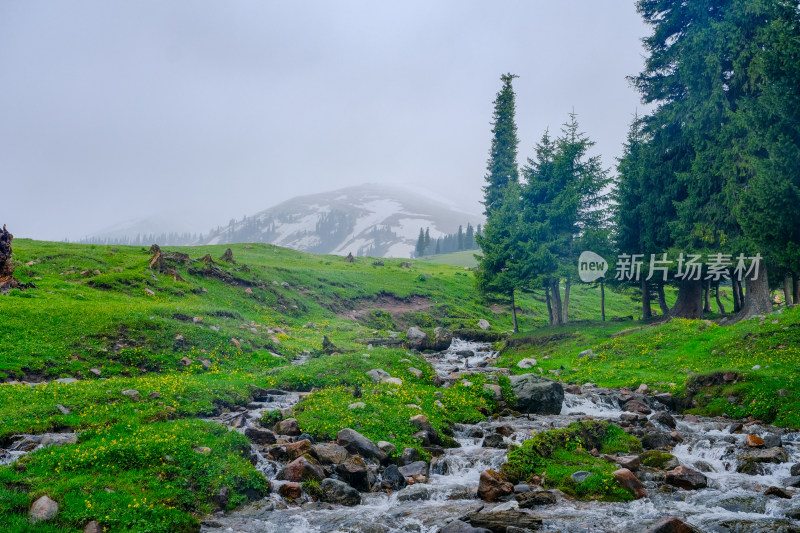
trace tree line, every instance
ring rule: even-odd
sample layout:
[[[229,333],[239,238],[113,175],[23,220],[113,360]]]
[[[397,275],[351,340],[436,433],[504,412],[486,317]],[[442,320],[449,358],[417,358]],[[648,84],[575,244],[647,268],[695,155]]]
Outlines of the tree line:
[[[477,250],[478,246],[476,236],[481,234],[482,230],[481,224],[478,224],[477,229],[468,223],[465,231],[463,225],[459,225],[457,232],[432,239],[430,235],[430,228],[420,228],[419,236],[416,243],[413,257],[419,258],[425,256],[453,253],[454,252],[470,250]]]
[[[587,152],[593,143],[581,132],[573,112],[554,139],[546,130],[520,172],[512,74],[501,76],[502,86],[494,102],[493,135],[484,190],[486,222],[483,236],[477,239],[482,251],[476,282],[482,291],[506,294],[513,304],[515,291],[544,290],[552,324],[563,324],[568,320],[569,290],[578,273],[577,257],[583,249],[595,251],[612,264],[624,254],[641,258],[642,277],[613,279],[613,269],[598,282],[636,283],[642,295],[643,319],[651,315],[651,299],[657,300],[664,315],[697,319],[710,310],[709,295],[713,290],[722,313],[718,285],[729,285],[733,296],[732,322],[772,310],[770,288],[783,288],[787,302],[799,303],[800,227],[795,223],[800,190],[800,16],[796,3],[780,0],[724,0],[716,2],[685,2],[681,0],[638,0],[637,9],[652,32],[643,40],[647,54],[644,70],[630,79],[652,111],[634,118],[613,175]],[[702,264],[696,276],[681,275],[683,257],[717,257],[720,265]],[[736,259],[744,257],[758,264],[738,280]],[[669,309],[664,298],[664,284],[677,287],[677,302]],[[667,276],[645,276],[657,264]]]

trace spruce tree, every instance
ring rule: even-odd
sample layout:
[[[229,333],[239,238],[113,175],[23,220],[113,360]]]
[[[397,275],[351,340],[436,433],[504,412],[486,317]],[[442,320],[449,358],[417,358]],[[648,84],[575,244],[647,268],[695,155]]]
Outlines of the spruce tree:
[[[519,179],[519,174],[517,160],[518,145],[517,128],[515,121],[515,95],[512,85],[513,79],[518,76],[509,73],[501,76],[502,87],[494,102],[494,110],[492,126],[492,139],[489,159],[487,165],[486,184],[483,188],[485,212],[487,218],[492,209],[498,208],[503,198],[505,187],[510,183],[516,183]]]

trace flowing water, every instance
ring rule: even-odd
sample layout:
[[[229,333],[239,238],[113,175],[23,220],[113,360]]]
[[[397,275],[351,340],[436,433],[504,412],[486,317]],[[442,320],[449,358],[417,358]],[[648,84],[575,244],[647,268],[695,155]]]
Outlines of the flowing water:
[[[485,510],[497,505],[477,500],[476,493],[480,473],[486,469],[498,469],[505,460],[507,450],[481,447],[484,439],[473,435],[490,435],[498,425],[510,425],[515,432],[503,440],[510,443],[523,441],[535,432],[562,427],[587,415],[600,420],[619,421],[624,412],[616,399],[618,392],[586,386],[580,395],[566,394],[561,414],[507,417],[456,427],[456,439],[462,447],[445,450],[441,457],[433,458],[429,483],[412,485],[391,494],[382,493],[362,494],[362,504],[354,508],[315,502],[288,503],[275,494],[225,515],[214,516],[204,523],[203,532],[246,533],[289,533],[345,531],[365,533],[436,532],[449,521],[481,508]],[[733,421],[724,419],[702,419],[693,423],[675,415],[678,430],[684,441],[672,450],[680,464],[704,471],[708,479],[708,488],[692,491],[677,489],[663,483],[663,473],[656,471],[639,472],[649,497],[629,503],[577,502],[557,492],[557,504],[535,508],[534,513],[543,519],[543,531],[580,532],[642,532],[653,522],[669,515],[675,516],[704,532],[750,533],[765,532],[800,532],[800,521],[787,519],[788,509],[800,507],[800,491],[794,490],[791,500],[764,495],[765,488],[772,486],[782,487],[793,464],[800,462],[800,433],[785,432],[770,426],[749,426],[746,432],[760,436],[779,435],[788,460],[778,464],[764,463],[757,475],[737,474],[738,455],[746,451],[745,434],[730,432]],[[456,339],[449,350],[429,357],[439,376],[446,380],[454,371],[504,372],[491,366],[494,353],[485,345]],[[258,468],[273,479],[280,466],[260,459]]]

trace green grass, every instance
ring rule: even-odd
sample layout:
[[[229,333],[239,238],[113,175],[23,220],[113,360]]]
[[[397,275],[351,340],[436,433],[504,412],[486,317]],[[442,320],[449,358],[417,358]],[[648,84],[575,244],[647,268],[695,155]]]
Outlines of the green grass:
[[[221,275],[209,278],[199,264],[170,263],[184,281],[147,269],[152,255],[146,247],[114,247],[17,240],[13,242],[17,277],[38,287],[0,297],[0,382],[76,377],[78,384],[0,385],[0,447],[17,434],[73,429],[82,432],[78,444],[43,450],[24,458],[23,468],[0,467],[0,521],[8,531],[27,531],[26,508],[44,492],[56,499],[63,508],[54,524],[37,526],[37,531],[79,531],[91,517],[117,531],[159,531],[146,524],[163,523],[173,531],[196,529],[196,518],[215,506],[213,495],[223,484],[231,489],[231,506],[263,490],[263,479],[241,455],[243,438],[220,427],[193,421],[250,401],[250,385],[314,392],[294,411],[302,430],[320,437],[334,437],[339,429],[350,427],[373,439],[421,449],[408,418],[423,412],[446,442],[449,423],[477,421],[497,406],[476,377],[472,387],[433,388],[433,368],[420,356],[394,347],[369,350],[359,340],[399,332],[414,324],[432,335],[435,326],[473,330],[481,317],[490,321],[492,332],[509,332],[513,323],[506,299],[485,299],[475,292],[473,273],[458,265],[421,261],[357,258],[350,264],[343,257],[311,255],[262,244],[231,246],[236,264],[217,262]],[[599,288],[576,283],[570,295],[570,325],[550,329],[542,292],[520,294],[517,301],[521,334],[512,337],[499,361],[519,373],[515,363],[524,357],[535,357],[546,376],[563,365],[562,380],[611,386],[647,384],[685,396],[702,375],[717,371],[737,371],[743,378],[732,384],[713,384],[696,394],[694,412],[753,416],[800,428],[797,377],[800,310],[791,310],[760,325],[752,320],[727,329],[701,322],[675,321],[615,338],[611,334],[640,324],[609,319],[640,315],[636,291],[606,290],[607,323],[599,322]],[[579,460],[597,469],[579,448],[566,448],[550,459],[549,467],[564,488],[581,497],[608,497],[605,474],[589,479],[583,487],[569,487],[566,465]],[[365,373],[378,367],[403,380],[403,386],[374,385]],[[186,253],[193,258],[222,256],[226,246],[166,249]],[[324,336],[336,346],[334,355],[321,352]],[[120,394],[123,389],[140,390],[138,403]],[[195,454],[196,442],[213,449],[210,456]],[[288,364],[300,354],[311,355],[304,366]],[[598,357],[578,359],[577,353],[591,347]],[[506,399],[512,399],[508,379],[499,379]],[[407,370],[413,365],[424,373],[419,379]],[[357,400],[366,403],[363,409],[346,408]],[[123,459],[141,453],[141,462]],[[170,455],[176,463],[156,460]],[[57,405],[71,409],[63,415]]]
[[[615,425],[604,422],[575,422],[563,429],[552,430],[537,434],[509,452],[507,461],[500,469],[505,478],[514,483],[530,481],[534,476],[538,476],[547,488],[557,488],[570,495],[582,499],[610,501],[629,501],[634,497],[614,479],[612,473],[616,468],[615,464],[589,454],[593,448],[601,454],[614,454],[641,451],[641,443]],[[592,475],[578,484],[569,476],[578,471],[588,471]]]
[[[476,254],[480,255],[480,250],[468,250],[466,251],[455,252],[447,254],[441,254],[421,257],[420,260],[431,263],[442,264],[472,268],[478,266],[478,261],[475,257]]]

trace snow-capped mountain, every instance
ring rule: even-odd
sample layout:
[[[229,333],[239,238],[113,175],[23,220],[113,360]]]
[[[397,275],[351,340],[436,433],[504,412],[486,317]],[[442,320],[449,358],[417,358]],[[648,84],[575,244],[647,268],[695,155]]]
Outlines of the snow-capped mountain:
[[[214,230],[202,240],[207,244],[222,244],[238,242],[263,242],[314,253],[345,255],[349,253],[379,257],[410,257],[414,250],[421,228],[430,228],[430,237],[434,239],[448,233],[456,233],[459,225],[480,224],[483,217],[477,214],[458,211],[444,204],[417,193],[386,185],[366,184],[323,193],[297,197],[231,224]]]

